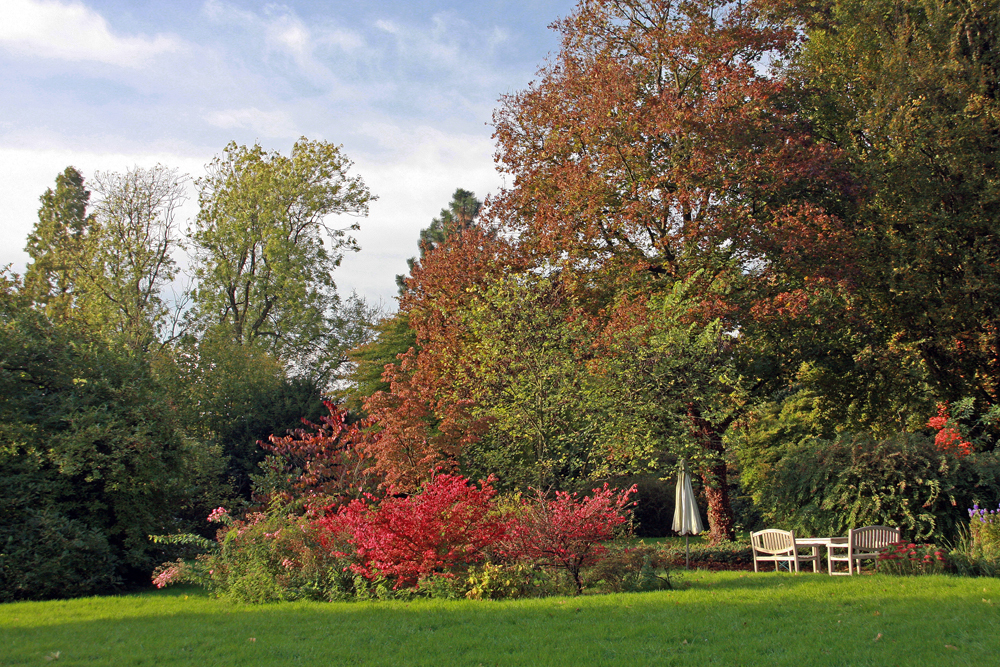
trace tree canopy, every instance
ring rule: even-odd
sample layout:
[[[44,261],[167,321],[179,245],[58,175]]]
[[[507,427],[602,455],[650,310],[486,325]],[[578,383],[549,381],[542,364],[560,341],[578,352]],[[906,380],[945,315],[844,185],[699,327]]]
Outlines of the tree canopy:
[[[259,345],[303,373],[328,378],[333,368],[340,363],[344,345],[334,334],[340,301],[332,274],[346,251],[358,250],[355,240],[347,234],[357,223],[335,228],[327,218],[336,214],[364,216],[373,197],[359,176],[348,175],[353,163],[332,143],[302,139],[296,142],[289,157],[260,148],[231,144],[208,165],[208,175],[197,181],[200,209],[191,238],[196,257],[195,275],[198,282],[194,307],[201,329],[221,328],[240,345]]]

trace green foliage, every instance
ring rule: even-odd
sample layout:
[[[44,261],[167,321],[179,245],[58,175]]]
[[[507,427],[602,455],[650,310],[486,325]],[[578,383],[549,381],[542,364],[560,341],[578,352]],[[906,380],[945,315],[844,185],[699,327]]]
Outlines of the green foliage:
[[[955,546],[950,555],[951,560],[960,574],[971,576],[1000,576],[1000,515],[997,510],[980,509],[978,505],[969,510],[970,520],[967,526],[963,525],[959,526],[959,535]]]
[[[163,584],[187,581],[203,585],[216,595],[233,601],[256,603],[303,599],[328,600],[354,598],[357,594],[354,575],[345,571],[347,562],[330,554],[320,543],[311,519],[295,507],[276,503],[265,512],[251,513],[239,520],[230,519],[226,513],[221,515],[224,525],[219,531],[217,544],[197,557],[196,561],[177,564],[165,563],[155,573]],[[185,538],[159,537],[160,541]]]
[[[197,341],[186,341],[162,352],[155,361],[155,368],[187,433],[219,448],[223,456],[224,471],[230,490],[249,500],[252,488],[251,477],[257,473],[266,453],[257,443],[273,435],[284,436],[289,430],[302,427],[302,418],[317,420],[324,412],[320,389],[307,377],[288,378],[280,362],[267,352],[254,346],[240,346],[227,337],[214,332]]]
[[[614,544],[605,552],[595,564],[584,572],[584,585],[587,589],[608,593],[635,592],[673,589],[670,574],[671,565],[661,550],[646,545],[634,545],[626,546]]]
[[[685,564],[690,552],[690,561],[693,567],[709,569],[744,569],[752,566],[753,560],[751,547],[747,539],[743,539],[718,541],[714,543],[707,543],[700,541],[693,541],[688,548],[682,540],[672,540],[665,545],[659,546],[663,553],[663,559],[677,567]]]
[[[572,300],[555,281],[530,274],[512,274],[477,292],[464,322],[468,332],[467,361],[475,371],[468,390],[477,403],[479,414],[490,418],[491,428],[481,441],[466,448],[463,464],[475,475],[495,474],[503,488],[568,488],[603,472],[600,428],[603,405],[608,400],[595,377],[587,370],[588,344],[593,338]]]
[[[462,581],[464,588],[464,597],[468,599],[485,600],[515,599],[533,597],[541,597],[558,593],[560,589],[558,578],[552,573],[541,567],[522,562],[512,563],[485,563],[470,567]]]
[[[998,0],[926,0],[904,3],[887,0],[842,0],[831,4],[828,25],[810,31],[801,53],[792,62],[791,77],[810,94],[802,114],[810,118],[819,137],[845,151],[852,175],[860,185],[853,218],[865,297],[857,306],[874,328],[885,328],[887,336],[880,345],[903,344],[918,353],[940,398],[950,401],[969,394],[979,401],[997,402],[997,339],[995,327],[1000,299],[1000,255],[996,211],[1000,198],[1000,57],[995,46],[1000,30]]]
[[[353,163],[333,143],[303,139],[296,142],[289,157],[254,146],[249,148],[231,143],[207,166],[208,176],[198,180],[200,211],[191,234],[198,285],[195,295],[195,313],[202,329],[216,329],[241,345],[256,345],[324,385],[341,362],[343,351],[358,344],[363,340],[345,340],[341,305],[332,276],[345,251],[358,249],[346,231],[359,228],[355,222],[346,229],[330,227],[325,218],[334,214],[366,215],[373,197],[360,177],[347,175]]]
[[[73,167],[67,167],[65,171],[57,176],[54,190],[50,188],[40,197],[42,205],[38,213],[39,220],[28,237],[26,251],[31,259],[27,265],[24,280],[24,292],[34,303],[43,308],[47,315],[55,320],[66,319],[73,307],[78,291],[85,288],[81,283],[81,267],[87,262],[86,243],[87,234],[94,225],[93,217],[86,212],[91,193],[85,188],[83,176]]]
[[[109,543],[107,533],[70,518],[56,508],[50,507],[39,510],[18,502],[6,493],[0,501],[0,601],[77,597],[112,591],[122,583],[119,574],[119,559]],[[8,484],[12,481],[9,475],[1,475],[0,482]]]
[[[197,442],[183,437],[162,389],[154,379],[144,358],[94,339],[71,324],[53,324],[44,315],[28,308],[25,298],[14,293],[9,282],[0,295],[0,482],[0,512],[3,516],[5,557],[10,567],[10,531],[14,531],[17,553],[52,554],[53,544],[66,544],[64,579],[52,579],[49,584],[80,594],[98,592],[119,579],[128,584],[145,575],[155,562],[156,550],[146,536],[191,526],[189,518],[213,494],[209,480],[218,470],[212,468],[218,457]],[[45,595],[48,589],[35,587],[30,594],[7,590],[3,595]]]
[[[110,339],[123,342],[133,350],[146,350],[157,340],[172,337],[170,311],[161,291],[176,275],[177,267],[171,253],[179,244],[178,223],[175,218],[177,210],[186,198],[183,178],[174,170],[158,165],[150,169],[135,167],[123,173],[97,172],[93,186],[98,197],[94,205],[95,224],[87,237],[87,263],[79,267],[85,279],[85,298],[77,300],[84,316],[92,328]]]
[[[363,414],[363,402],[378,391],[389,392],[391,387],[382,377],[386,364],[399,364],[398,355],[405,353],[412,348],[417,350],[416,332],[410,327],[408,314],[402,312],[398,312],[391,317],[386,318],[374,326],[374,336],[372,340],[348,352],[348,356],[354,367],[346,379],[353,385],[346,391],[345,406],[356,414]]]
[[[881,440],[864,434],[844,433],[832,439],[806,437],[767,449],[744,449],[739,452],[743,483],[769,525],[793,529],[804,534],[835,535],[844,533],[850,528],[872,525],[898,526],[912,539],[950,537],[955,530],[954,508],[956,504],[990,496],[998,491],[997,462],[995,454],[979,454],[961,460],[937,450],[932,439],[923,435],[901,434]]]

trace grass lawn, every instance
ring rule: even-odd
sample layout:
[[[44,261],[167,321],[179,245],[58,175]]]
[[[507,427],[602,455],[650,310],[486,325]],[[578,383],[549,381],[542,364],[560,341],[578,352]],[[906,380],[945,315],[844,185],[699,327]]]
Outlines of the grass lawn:
[[[359,603],[292,603],[261,606],[236,605],[209,598],[197,588],[179,588],[128,596],[0,605],[0,665],[510,665],[920,665],[995,665],[1000,663],[1000,580],[937,576],[898,578],[882,576],[832,577],[822,574],[693,572],[678,575],[678,591],[500,602],[434,601]]]

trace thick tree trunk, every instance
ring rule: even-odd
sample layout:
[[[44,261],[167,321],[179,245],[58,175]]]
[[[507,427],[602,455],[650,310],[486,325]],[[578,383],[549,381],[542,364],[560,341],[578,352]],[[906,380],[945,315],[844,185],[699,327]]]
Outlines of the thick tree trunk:
[[[694,437],[706,452],[708,461],[706,466],[701,470],[706,499],[708,503],[707,512],[710,530],[710,539],[713,544],[723,540],[735,540],[735,524],[728,489],[728,474],[721,431],[701,416],[700,411],[696,405],[688,404],[688,412],[692,425]]]

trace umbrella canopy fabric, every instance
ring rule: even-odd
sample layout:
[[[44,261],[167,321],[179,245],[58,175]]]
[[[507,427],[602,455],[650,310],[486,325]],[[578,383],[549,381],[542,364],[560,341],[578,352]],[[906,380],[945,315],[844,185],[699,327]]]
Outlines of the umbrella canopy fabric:
[[[704,530],[699,511],[692,486],[691,475],[686,462],[683,458],[680,463],[680,472],[678,476],[675,494],[675,509],[673,520],[672,529],[680,535],[697,535]]]

